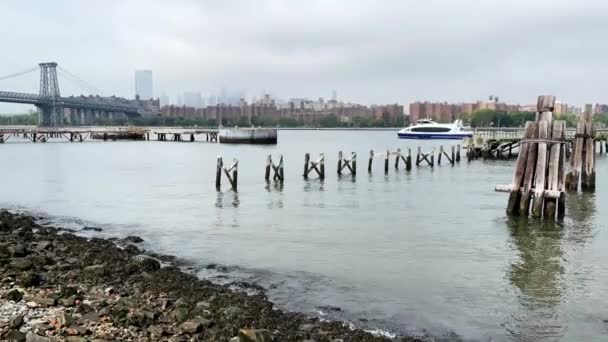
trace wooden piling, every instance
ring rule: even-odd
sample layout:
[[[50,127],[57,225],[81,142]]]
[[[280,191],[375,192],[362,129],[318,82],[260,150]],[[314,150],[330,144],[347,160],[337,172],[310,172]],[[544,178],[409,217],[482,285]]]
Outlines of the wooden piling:
[[[458,163],[460,163],[461,159],[461,145],[459,144],[457,144],[456,151],[456,160],[454,160]]]
[[[283,159],[283,155],[280,156],[278,171],[279,175],[278,173],[280,183],[283,184],[284,182],[284,172]]]
[[[370,152],[368,164],[368,173],[370,173],[371,175],[372,170],[372,166],[374,154],[374,151],[372,150],[370,150]]]
[[[344,152],[340,151],[338,153],[338,158],[337,171],[338,175],[341,175],[342,171],[342,167],[343,153]]]
[[[418,167],[420,163],[421,151],[420,145],[419,147],[418,145],[417,151],[416,162],[416,166]]]
[[[549,147],[548,171],[547,180],[547,189],[553,191],[560,191],[559,176],[559,171],[561,147],[562,143],[552,143]],[[552,220],[556,218],[557,204],[557,199],[553,198],[545,198],[545,206],[543,214],[543,218],[547,220]],[[562,129],[564,128],[561,121],[557,121],[553,123],[553,127],[551,135],[551,141],[561,141]]]
[[[532,217],[541,218],[542,213],[544,198],[547,156],[547,143],[541,140],[547,140],[549,136],[549,122],[546,120],[539,120],[539,132],[538,155],[535,177],[535,183],[534,200],[532,210]]]
[[[595,177],[596,179],[595,170],[595,125],[591,122],[585,122],[585,140],[584,159],[581,177],[581,186],[582,190],[589,190],[591,191],[595,189]]]
[[[439,150],[438,158],[437,163],[439,167],[441,164],[442,154],[444,153],[443,146],[444,145],[440,145]]]
[[[386,150],[385,159],[384,168],[385,174],[388,174],[389,168],[389,163],[390,151],[388,150]]]
[[[412,166],[411,152],[411,148],[408,148],[407,156],[406,159],[405,164],[406,162],[406,170],[409,171],[411,170]]]
[[[395,164],[395,169],[398,169],[399,165],[399,162],[402,157],[401,154],[401,150],[402,149],[398,148],[396,153]]]
[[[325,177],[325,172],[324,159],[324,155],[325,154],[321,153],[320,162],[319,161],[320,166],[320,170],[319,177],[322,181]]]
[[[216,177],[216,189],[219,191],[221,188],[221,177],[222,173],[223,163],[222,157],[218,156],[217,158]]]
[[[268,182],[270,181],[270,173],[272,162],[272,156],[270,155],[268,155],[267,160],[267,164],[265,170],[265,181]]]
[[[305,160],[304,171],[303,175],[304,179],[307,179],[308,177],[309,169],[310,155],[311,154],[307,153],[305,155]]]
[[[528,150],[523,183],[523,188],[521,196],[519,212],[521,216],[528,216],[530,204],[532,183],[533,180],[537,156],[537,144],[531,143],[528,146]],[[537,122],[532,124],[530,137],[534,139],[538,138],[538,126]]]
[[[351,161],[352,167],[351,172],[353,176],[355,176],[357,171],[357,165],[356,156],[357,156],[356,152],[352,152],[351,155]]]
[[[451,148],[451,158],[450,162],[453,167],[455,164],[456,159],[455,146],[452,145]]]
[[[520,151],[516,163],[514,175],[511,185],[511,190],[507,207],[507,214],[511,215],[519,213],[519,207],[521,195],[520,189],[524,176],[528,152],[528,142],[522,142],[520,146]],[[533,122],[526,122],[522,139],[522,140],[530,139],[533,132]]]

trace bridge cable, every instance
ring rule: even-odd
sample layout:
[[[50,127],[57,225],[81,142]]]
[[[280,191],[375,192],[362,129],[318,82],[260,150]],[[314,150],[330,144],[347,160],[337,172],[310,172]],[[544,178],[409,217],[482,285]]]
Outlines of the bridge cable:
[[[76,83],[80,86],[84,88],[88,91],[92,91],[93,94],[102,95],[103,92],[98,88],[83,80],[77,76],[65,69],[61,67],[58,67],[58,69],[62,74],[62,75],[67,77],[72,81]]]
[[[0,77],[0,81],[20,76],[31,72],[39,70],[39,69],[38,65],[37,67],[30,68],[19,72],[3,76]]]
[[[90,93],[93,95],[101,94],[101,90],[97,89],[96,87],[92,86],[85,82],[79,79],[74,77],[73,75],[69,74],[62,70],[59,70],[60,75],[64,77],[73,84],[79,87],[80,89]]]

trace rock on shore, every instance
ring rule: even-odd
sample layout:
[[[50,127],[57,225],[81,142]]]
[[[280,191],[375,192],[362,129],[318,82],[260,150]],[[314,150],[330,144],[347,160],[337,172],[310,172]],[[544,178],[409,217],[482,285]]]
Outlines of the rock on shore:
[[[112,241],[98,238],[88,239],[50,227],[41,227],[29,216],[0,211],[0,339],[4,341],[88,341],[99,340],[166,341],[230,341],[235,342],[260,341],[389,341],[360,330],[352,330],[340,322],[323,322],[298,313],[284,312],[276,308],[263,294],[247,295],[182,272],[174,266],[161,267],[159,260],[146,254],[135,245],[119,247]],[[400,341],[416,341],[416,338],[402,337]],[[141,241],[132,237],[133,242]]]

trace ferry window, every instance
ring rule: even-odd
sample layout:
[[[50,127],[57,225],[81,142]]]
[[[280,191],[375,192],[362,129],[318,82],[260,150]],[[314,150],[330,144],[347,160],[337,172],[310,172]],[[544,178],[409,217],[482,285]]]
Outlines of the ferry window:
[[[451,128],[443,127],[416,127],[411,129],[414,132],[448,132],[452,129]]]

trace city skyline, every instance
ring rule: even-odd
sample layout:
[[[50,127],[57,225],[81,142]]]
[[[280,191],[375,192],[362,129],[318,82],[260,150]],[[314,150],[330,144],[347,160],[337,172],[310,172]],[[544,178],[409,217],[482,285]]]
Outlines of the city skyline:
[[[229,1],[219,4],[194,1],[163,2],[159,1],[108,2],[35,1],[26,3],[11,0],[3,2],[0,26],[13,33],[4,41],[12,53],[4,54],[0,69],[0,76],[32,66],[41,61],[53,60],[103,91],[105,95],[132,96],[132,72],[141,68],[154,70],[156,89],[176,93],[200,89],[216,89],[224,85],[241,89],[251,95],[265,88],[280,98],[313,97],[338,89],[342,97],[358,103],[408,103],[420,100],[458,102],[472,102],[494,93],[511,103],[533,103],[538,94],[555,94],[569,103],[577,104],[606,102],[600,85],[608,75],[602,44],[597,44],[608,32],[608,24],[600,19],[608,15],[608,4],[598,0],[566,1],[459,1],[385,1],[380,5],[371,1],[313,1],[305,4],[295,1]],[[36,93],[38,80],[34,77],[0,82],[2,89]],[[46,29],[11,29],[33,20]],[[78,89],[65,89],[66,94],[79,95]]]

